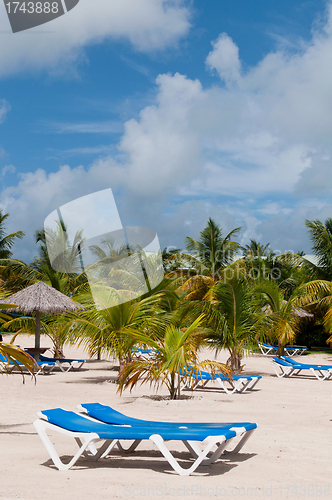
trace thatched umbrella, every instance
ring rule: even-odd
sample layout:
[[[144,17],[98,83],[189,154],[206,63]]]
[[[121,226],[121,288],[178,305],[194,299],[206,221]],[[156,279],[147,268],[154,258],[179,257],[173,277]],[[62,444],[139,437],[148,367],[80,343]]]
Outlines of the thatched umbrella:
[[[72,299],[41,281],[40,281],[8,297],[4,300],[0,301],[0,303],[9,303],[17,305],[19,307],[10,309],[10,312],[17,312],[21,311],[26,314],[30,314],[36,311],[35,342],[35,348],[40,349],[40,327],[41,313],[46,314],[51,314],[69,311],[75,311],[83,307],[80,304],[73,302]]]
[[[293,315],[302,318],[310,318],[314,317],[314,314],[310,313],[298,306],[294,306],[293,305],[292,310]],[[266,312],[267,314],[271,314],[272,312],[271,306],[269,305],[262,307],[262,311]],[[285,300],[284,300],[282,301],[282,305],[284,305],[288,302]]]

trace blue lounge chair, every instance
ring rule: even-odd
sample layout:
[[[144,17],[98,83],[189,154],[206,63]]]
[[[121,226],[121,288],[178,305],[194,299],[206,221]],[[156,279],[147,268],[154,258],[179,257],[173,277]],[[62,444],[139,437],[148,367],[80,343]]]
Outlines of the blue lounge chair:
[[[278,354],[278,347],[277,345],[273,345],[261,342],[258,342],[259,347],[263,355],[267,355],[271,354],[275,355]],[[285,345],[284,350],[288,356],[302,355],[306,350],[307,352],[307,347],[303,346],[286,346]]]
[[[292,347],[286,346],[284,348],[285,352],[290,356],[301,355],[309,349],[305,346],[299,346],[293,345]]]
[[[52,372],[56,365],[56,363],[54,362],[43,362],[39,361],[41,362],[36,362],[39,368],[35,375],[37,375],[41,373],[43,374],[50,373]],[[13,362],[9,360],[9,363],[8,361],[1,353],[0,356],[0,365],[7,368],[11,371],[13,371],[18,366],[22,369],[26,367],[20,362],[16,360],[16,364]]]
[[[315,377],[319,380],[324,380],[332,378],[332,365],[323,365],[307,364],[296,362],[288,357],[282,357],[280,358],[273,358],[271,361],[273,368],[275,372],[279,378],[285,377],[289,377],[294,375],[298,375],[302,370],[310,370]]]
[[[278,346],[267,344],[262,342],[258,342],[258,345],[262,354],[266,356],[267,355],[272,354],[274,355],[278,353]]]
[[[234,374],[231,378],[221,374],[215,374],[212,376],[209,372],[201,371],[190,370],[179,370],[182,377],[181,384],[181,389],[188,388],[194,389],[201,383],[217,382],[227,394],[232,394],[235,392],[244,392],[249,389],[253,389],[254,387],[263,376],[257,375],[244,375],[240,374],[238,375]]]
[[[298,369],[299,367],[291,364],[280,358],[274,357],[271,361],[272,366],[278,378],[288,377],[292,375],[295,371],[295,369]]]
[[[230,429],[235,431],[238,436],[242,436],[240,440],[232,450],[227,450],[227,453],[237,453],[243,446],[257,427],[257,425],[249,422],[225,423],[202,423],[188,422],[184,423],[174,422],[163,422],[143,420],[130,417],[119,412],[108,406],[103,405],[99,403],[88,403],[84,404],[78,405],[78,409],[82,412],[104,423],[116,425],[128,425],[133,427],[138,426],[147,426],[151,425],[155,429],[162,428],[179,428],[200,429],[221,428],[219,427]],[[137,447],[141,440],[138,440],[133,443],[128,450],[124,450],[122,446],[118,443],[118,447],[122,450],[128,452],[132,452]]]
[[[223,426],[212,428],[191,428],[185,427],[172,428],[162,427],[154,428],[151,424],[144,426],[111,425],[100,422],[73,412],[58,408],[37,413],[39,418],[33,423],[55,466],[60,470],[67,470],[75,464],[82,454],[89,458],[96,460],[107,456],[120,439],[134,441],[146,439],[153,441],[175,471],[181,475],[189,475],[201,464],[207,465],[217,460],[223,452],[229,441],[236,437],[236,431]],[[70,461],[66,464],[61,460],[46,432],[48,431],[56,431],[67,436],[74,438],[79,447],[78,451]],[[182,441],[195,452],[196,458],[193,464],[186,469],[180,465],[165,445],[166,440]],[[196,442],[200,442],[204,445],[202,451]],[[214,446],[218,448],[208,457]],[[97,451],[96,444],[102,442],[101,446]]]
[[[137,348],[133,348],[135,349],[132,349],[132,356],[135,358],[137,358],[144,354],[146,354],[144,355],[150,354],[154,351],[151,349]]]
[[[39,357],[40,361],[53,362],[55,362],[62,372],[68,372],[72,369],[74,370],[78,370],[82,367],[86,360],[82,359],[78,359],[56,358],[52,358],[46,357],[42,355],[39,355]],[[68,365],[65,369],[64,365]]]
[[[282,356],[283,360],[296,367],[297,369],[294,375],[298,374],[302,370],[311,370],[318,380],[323,380],[327,379],[332,378],[332,365],[322,365],[306,363],[302,363],[295,361],[290,357],[286,356]]]

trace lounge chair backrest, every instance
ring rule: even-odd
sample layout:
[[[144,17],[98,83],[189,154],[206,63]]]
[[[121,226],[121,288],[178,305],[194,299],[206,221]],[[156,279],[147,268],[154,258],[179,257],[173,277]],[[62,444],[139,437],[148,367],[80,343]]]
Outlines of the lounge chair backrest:
[[[275,362],[283,366],[292,367],[292,366],[296,366],[296,363],[290,363],[281,358],[274,357],[273,360]]]

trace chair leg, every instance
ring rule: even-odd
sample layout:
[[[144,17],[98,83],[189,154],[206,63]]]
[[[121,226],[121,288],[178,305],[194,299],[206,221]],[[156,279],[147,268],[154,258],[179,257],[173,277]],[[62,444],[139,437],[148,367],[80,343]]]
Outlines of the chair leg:
[[[238,391],[239,392],[243,393],[244,392],[248,389],[252,389],[252,387],[250,387],[252,382],[252,379],[246,379],[248,380],[242,379],[240,379],[242,384],[242,388],[240,384]]]
[[[241,392],[239,393],[245,392],[249,385],[251,381],[250,380],[244,381],[244,379],[240,379],[236,381],[234,379],[232,382],[233,386],[234,385],[236,393],[237,392]]]
[[[70,364],[70,368],[66,371],[69,371],[71,369],[75,371],[80,369],[83,365],[86,362],[84,361],[80,362],[80,363],[76,361],[75,361]],[[75,367],[75,363],[79,364],[77,365],[79,366]]]
[[[93,460],[96,461],[100,458],[105,458],[113,448],[113,447],[119,443],[117,439],[112,439],[114,440],[106,440],[104,443],[100,448],[96,454],[95,456],[94,454]]]
[[[227,394],[233,394],[237,390],[235,385],[231,382],[230,383],[231,388],[228,388],[226,385],[225,381],[219,377],[216,377],[216,380],[221,387],[225,392]]]
[[[235,454],[239,452],[251,436],[255,429],[252,429],[248,431],[243,427],[233,427],[229,429],[236,432],[236,437],[229,439],[224,442],[222,447],[220,447],[220,443],[217,442],[218,448],[211,456],[204,460],[203,464],[206,465],[215,461],[220,457],[222,453],[227,454]],[[201,451],[199,447],[196,442],[182,441],[195,459],[200,455]],[[238,442],[234,448],[229,450],[225,448],[238,436],[242,437]]]
[[[289,368],[277,365],[273,362],[271,362],[273,368],[278,378],[281,378],[290,376],[294,374],[294,370],[291,367]],[[279,369],[281,371],[278,371],[278,367]]]
[[[117,442],[117,446],[119,450],[123,452],[128,454],[133,452],[141,442],[142,441],[141,439],[137,439],[131,444],[129,448],[124,448],[120,442],[120,441]]]
[[[196,470],[199,465],[204,461],[208,454],[216,443],[221,443],[222,447],[225,441],[225,436],[213,436],[206,438],[204,442],[205,446],[204,450],[200,452],[194,463],[187,469],[181,467],[177,461],[165,445],[164,441],[160,435],[155,434],[149,437],[155,444],[174,470],[180,475],[189,475]]]
[[[65,369],[61,363],[62,362],[56,361],[56,365],[60,368],[61,372],[64,372],[69,371]]]
[[[186,447],[190,453],[193,458],[197,458],[201,452],[201,450],[198,445],[194,442],[184,440],[183,442]]]
[[[220,443],[217,443],[218,449],[211,456],[206,459],[204,459],[203,464],[206,465],[213,462],[218,459],[223,452],[226,446],[226,443],[228,443],[235,438],[231,438],[223,443],[222,444],[223,446],[220,445]],[[183,441],[184,444],[190,453],[192,457],[196,459],[196,458],[200,456],[201,452],[201,449],[197,443],[192,441]],[[218,452],[219,449],[219,452],[217,456],[216,453]]]
[[[326,373],[325,374],[323,370],[313,369],[315,368],[310,368],[310,370],[315,376],[318,380],[322,381],[326,379],[330,378],[330,374],[329,371]]]
[[[101,441],[98,435],[94,433],[74,433],[60,428],[40,419],[39,419],[34,422],[34,425],[41,439],[53,462],[56,467],[60,470],[67,470],[71,468],[77,461],[80,457],[85,452],[88,447],[96,442]],[[70,461],[66,464],[62,462],[52,443],[48,436],[46,431],[47,429],[54,430],[61,433],[74,438],[79,438],[81,445],[76,453]]]
[[[242,438],[238,443],[233,450],[226,450],[225,454],[226,453],[231,454],[235,454],[239,452],[251,436],[255,429],[254,429],[247,431],[244,429],[245,434],[244,434]],[[238,434],[239,428],[234,427],[229,430],[233,430],[237,432]]]
[[[229,442],[233,440],[235,438],[231,438],[231,439],[225,441],[221,443],[216,443],[217,447],[217,450],[208,457],[202,461],[202,465],[209,465],[213,463],[220,458],[220,457],[225,451],[226,446],[228,443]]]
[[[252,390],[256,386],[260,379],[257,377],[252,377],[252,380],[249,385],[248,389]]]

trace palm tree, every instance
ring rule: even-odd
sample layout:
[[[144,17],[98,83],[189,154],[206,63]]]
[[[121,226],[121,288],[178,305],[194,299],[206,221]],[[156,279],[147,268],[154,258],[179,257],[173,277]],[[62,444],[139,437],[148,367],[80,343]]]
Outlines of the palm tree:
[[[241,228],[235,228],[223,238],[221,229],[210,217],[206,226],[200,233],[200,240],[198,241],[186,236],[186,249],[194,255],[201,269],[201,274],[209,275],[212,279],[214,281],[218,280],[219,272],[234,261],[234,257],[240,248],[240,244],[231,240],[231,237],[237,234]]]
[[[0,275],[3,282],[2,286],[6,290],[12,293],[15,293],[37,281],[36,275],[36,271],[31,267],[22,261],[16,259],[10,258],[12,259],[0,259]]]
[[[35,234],[36,242],[40,244],[38,251],[38,255],[30,265],[16,259],[8,258],[4,259],[0,259],[0,274],[4,281],[4,287],[14,293],[39,281],[43,281],[57,290],[65,294],[71,294],[81,285],[87,282],[86,275],[82,272],[80,260],[81,250],[83,243],[80,232],[76,233],[73,244],[69,244],[67,235],[59,222],[57,232],[50,232],[46,233],[45,230],[37,230]],[[55,263],[51,264],[46,243],[46,238],[49,238],[50,245],[54,248],[59,248],[60,255],[58,259]],[[64,252],[61,251],[65,248]]]
[[[35,281],[43,281],[62,293],[69,294],[73,293],[79,285],[86,283],[87,279],[82,268],[81,259],[81,254],[84,243],[82,236],[82,231],[77,232],[72,243],[69,242],[69,238],[63,223],[59,222],[56,231],[37,230],[35,234],[36,242],[40,244],[39,251],[39,256],[35,258],[33,262],[30,266],[34,273],[31,273],[31,278]],[[53,249],[54,256],[58,254],[51,263],[48,251],[48,246]]]
[[[18,231],[11,233],[8,235],[5,234],[5,227],[4,223],[9,216],[8,212],[5,215],[0,208],[0,273],[2,280],[2,287],[12,290],[12,286],[13,282],[21,281],[20,279],[18,280],[17,272],[15,272],[11,266],[11,260],[12,254],[11,249],[14,244],[16,239],[22,239],[24,235],[23,231]]]
[[[175,249],[177,248],[170,249],[166,246],[162,251],[162,255],[161,253],[164,269],[165,272],[170,273],[177,270],[181,261],[181,249]]]
[[[313,221],[306,220],[305,223],[309,231],[313,251],[318,259],[318,266],[311,265],[312,270],[316,277],[322,279],[332,281],[332,218],[327,218],[324,225],[320,220],[317,219]]]
[[[204,339],[197,331],[203,319],[203,315],[200,315],[197,319],[190,324],[188,328],[181,329],[172,324],[167,325],[159,338],[154,338],[144,333],[134,333],[133,336],[137,342],[148,346],[153,350],[152,354],[147,357],[143,356],[139,359],[132,361],[125,366],[120,375],[119,386],[119,392],[122,393],[123,389],[128,388],[132,389],[139,382],[142,384],[147,382],[157,385],[161,383],[165,384],[170,394],[170,399],[177,399],[180,395],[180,378],[182,373],[194,370],[199,373],[203,369],[210,369],[213,374],[216,369],[229,376],[230,372],[224,364],[208,360],[201,362],[198,361],[198,350]]]
[[[5,233],[5,227],[4,223],[9,216],[9,213],[4,213],[0,208],[0,259],[9,259],[12,255],[11,249],[14,244],[16,239],[22,239],[24,235],[23,231],[18,231],[11,233],[7,235]]]
[[[151,331],[158,332],[162,326],[164,312],[160,306],[162,294],[158,294],[139,300],[125,302],[107,309],[108,297],[100,308],[96,308],[90,292],[86,289],[86,293],[75,296],[74,300],[84,305],[84,310],[78,314],[63,315],[60,319],[62,330],[70,343],[77,343],[85,348],[91,356],[104,354],[114,356],[120,360],[120,370],[127,359],[131,360],[131,350],[137,342],[133,335],[145,331]]]
[[[43,335],[49,337],[53,344],[54,357],[64,358],[63,346],[66,341],[66,334],[62,331],[61,324],[61,317],[44,316],[40,322],[40,328]],[[8,317],[8,321],[4,324],[5,328],[14,332],[11,342],[14,342],[18,335],[25,334],[34,336],[36,327],[36,318],[33,316],[21,316],[13,318]]]
[[[0,341],[0,372],[3,371],[10,373],[9,363],[13,363],[16,368],[20,370],[23,376],[21,365],[22,365],[28,370],[30,374],[34,376],[34,371],[37,365],[33,358],[19,347],[11,344]]]
[[[274,262],[273,261],[274,254],[269,248],[269,243],[264,246],[260,243],[253,239],[251,239],[250,244],[240,248],[243,250],[243,257],[246,275],[250,281],[254,282],[261,281],[265,279],[271,279],[271,274]]]
[[[242,369],[241,364],[241,360],[245,352],[252,349],[256,342],[258,319],[256,312],[256,305],[253,301],[252,292],[247,281],[244,276],[235,276],[228,279],[225,274],[225,278],[215,285],[206,299],[206,311],[208,311],[208,323],[212,329],[212,332],[207,334],[210,347],[216,349],[216,352],[224,348],[228,350],[230,355],[227,363],[235,373],[239,373]]]
[[[268,330],[267,335],[269,339],[278,343],[278,354],[283,356],[285,344],[292,344],[299,330],[302,319],[314,316],[300,307],[307,306],[312,304],[317,294],[325,288],[324,282],[319,281],[315,282],[306,283],[299,286],[286,298],[285,294],[277,282],[271,280],[263,283],[255,288],[255,292],[261,299],[260,306],[263,313],[260,319],[263,335]]]
[[[39,256],[35,258],[32,264],[28,265],[21,261],[15,259],[1,260],[0,272],[4,278],[9,289],[13,292],[19,291],[39,281],[42,281],[57,290],[67,295],[71,295],[87,282],[85,273],[77,274],[74,273],[81,271],[80,264],[80,257],[82,241],[80,232],[76,233],[73,244],[69,243],[67,234],[62,224],[59,222],[57,231],[50,231],[46,233],[44,229],[36,231],[36,243],[40,243]],[[58,323],[53,321],[50,315],[42,319],[41,326],[44,334],[49,336],[53,343],[54,352],[55,356],[63,356],[63,347],[65,339],[58,327]],[[5,327],[17,332],[16,335],[23,333],[34,334],[35,324],[35,318],[31,316],[26,316],[22,317],[10,318]],[[66,249],[60,255],[58,261],[52,265],[48,254],[46,239],[48,238],[51,245],[60,250]],[[54,264],[56,268],[63,269],[63,272],[53,268]]]
[[[266,257],[268,253],[268,248],[270,244],[269,243],[264,246],[260,243],[258,242],[254,239],[250,239],[250,244],[245,246],[241,248],[243,251],[243,256],[246,257],[254,257],[252,258],[259,257]]]
[[[301,287],[305,289],[305,292],[300,299],[300,304],[309,307],[311,312],[313,312],[316,318],[320,318],[324,329],[327,334],[331,335],[326,341],[327,344],[332,344],[332,281],[316,280],[305,284]]]
[[[20,364],[24,366],[30,373],[30,374],[34,376],[34,370],[37,366],[33,358],[19,347],[12,344],[5,343],[1,339],[0,344],[0,372],[3,371],[10,373],[9,363],[13,363],[15,367],[19,369],[22,374],[22,369]],[[3,323],[9,320],[11,318],[2,312],[0,312],[0,321]],[[1,303],[1,309],[9,309],[17,307],[12,304]],[[24,376],[23,379],[24,382]]]
[[[182,254],[183,259],[187,259],[188,265],[192,267],[189,272],[190,277],[188,277],[178,290],[186,293],[186,300],[202,300],[209,291],[220,278],[220,275],[225,268],[233,265],[234,257],[240,248],[240,244],[231,240],[232,236],[238,233],[241,228],[236,228],[230,232],[223,238],[221,229],[210,217],[206,226],[200,233],[200,240],[198,241],[186,236],[186,249],[191,253],[186,255]]]

